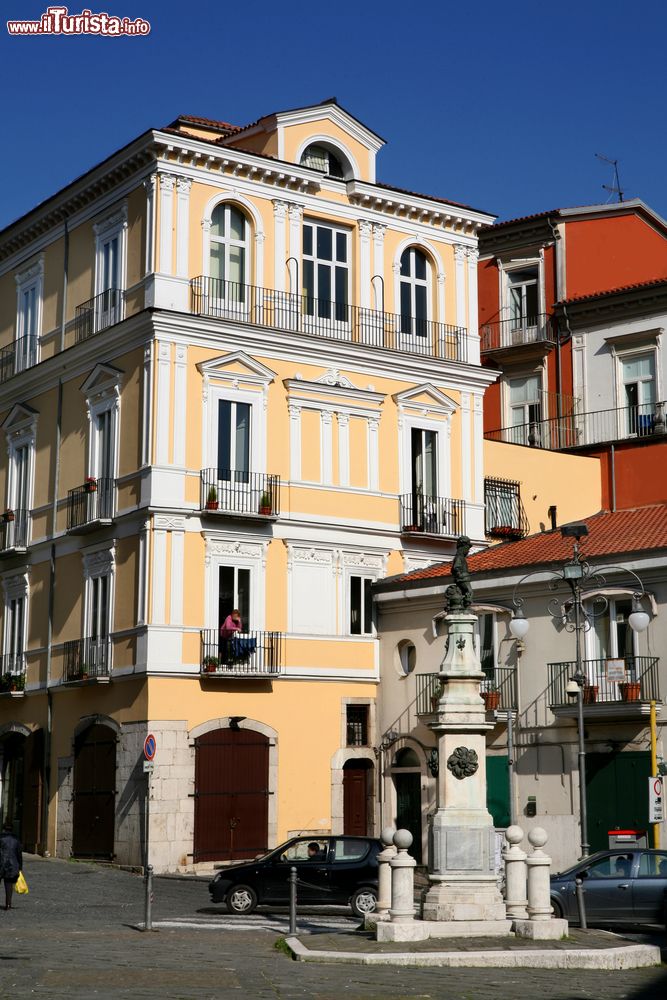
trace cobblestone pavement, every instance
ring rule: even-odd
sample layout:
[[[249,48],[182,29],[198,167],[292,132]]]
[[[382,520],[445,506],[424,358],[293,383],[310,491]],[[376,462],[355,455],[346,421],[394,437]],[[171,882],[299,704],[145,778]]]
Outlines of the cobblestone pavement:
[[[135,928],[143,922],[143,883],[140,877],[109,868],[28,857],[24,863],[31,894],[16,898],[14,910],[0,913],[0,997],[35,997],[109,1000],[119,998],[166,1000],[210,1000],[238,996],[261,1000],[290,1000],[295,997],[322,1000],[509,1000],[519,996],[552,1000],[664,1000],[667,995],[667,968],[608,973],[531,970],[454,970],[312,965],[296,963],[274,946],[285,916],[273,914],[249,922],[250,930],[231,930],[226,915],[210,904],[205,880],[156,879],[153,917],[157,932],[144,934]],[[312,933],[336,931],[345,913],[337,911],[306,917]]]

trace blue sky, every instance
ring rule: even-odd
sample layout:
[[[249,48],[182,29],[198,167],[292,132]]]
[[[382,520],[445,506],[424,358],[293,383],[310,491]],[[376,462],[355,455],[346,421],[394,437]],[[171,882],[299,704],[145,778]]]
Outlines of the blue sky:
[[[389,142],[378,158],[378,180],[459,201],[508,218],[554,207],[607,201],[613,171],[593,154],[618,158],[625,197],[640,197],[667,217],[665,104],[667,64],[664,53],[667,13],[663,1],[634,3],[560,0],[549,5],[515,0],[503,5],[485,0],[466,4],[452,0],[316,5],[295,0],[286,4],[258,0],[242,3],[162,0],[87,0],[89,9],[151,21],[149,37],[117,40],[86,37],[9,38],[3,21],[0,37],[0,85],[3,96],[4,138],[0,170],[0,228],[146,129],[167,123],[184,112],[243,124],[271,111],[315,103],[331,95]],[[39,18],[48,2],[3,0],[6,19]],[[71,13],[79,13],[85,3],[64,0]]]

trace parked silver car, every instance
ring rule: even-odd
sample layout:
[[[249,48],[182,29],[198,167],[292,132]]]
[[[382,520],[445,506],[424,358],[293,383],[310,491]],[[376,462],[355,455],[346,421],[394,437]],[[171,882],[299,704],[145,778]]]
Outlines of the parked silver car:
[[[579,922],[575,881],[579,876],[583,883],[587,922],[591,925],[656,924],[667,925],[667,850],[632,848],[598,852],[564,872],[551,876],[551,899],[555,917],[564,917],[573,923]]]

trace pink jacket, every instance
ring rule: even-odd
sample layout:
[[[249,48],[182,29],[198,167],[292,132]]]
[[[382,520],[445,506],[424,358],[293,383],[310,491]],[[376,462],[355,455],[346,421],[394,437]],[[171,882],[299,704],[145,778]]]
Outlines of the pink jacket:
[[[220,629],[220,636],[225,639],[232,637],[236,631],[240,631],[242,628],[241,622],[235,622],[230,613],[226,618]]]

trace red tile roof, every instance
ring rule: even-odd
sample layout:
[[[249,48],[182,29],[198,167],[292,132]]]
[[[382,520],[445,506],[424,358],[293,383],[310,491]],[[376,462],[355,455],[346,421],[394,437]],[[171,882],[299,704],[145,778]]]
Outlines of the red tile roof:
[[[591,559],[667,548],[667,503],[614,512],[604,511],[580,520],[588,526],[589,534],[581,539],[580,550],[584,559]],[[563,538],[559,529],[532,535],[521,540],[506,542],[477,553],[467,559],[471,573],[491,572],[563,562],[572,557],[572,538]],[[438,564],[406,574],[392,577],[378,584],[378,589],[383,589],[383,584],[402,585],[417,581],[443,578],[450,576],[451,562]]]
[[[234,132],[240,131],[241,127],[229,123],[197,116],[189,115],[179,115],[177,119],[170,123],[168,127],[173,127],[180,121],[192,123],[196,125],[201,125]]]
[[[641,282],[633,283],[602,291],[572,297],[556,303],[555,306],[565,305],[588,301],[603,298],[610,295],[620,294],[631,291],[637,290],[648,289],[655,286],[667,286],[667,277],[661,277]]]

